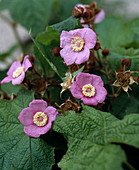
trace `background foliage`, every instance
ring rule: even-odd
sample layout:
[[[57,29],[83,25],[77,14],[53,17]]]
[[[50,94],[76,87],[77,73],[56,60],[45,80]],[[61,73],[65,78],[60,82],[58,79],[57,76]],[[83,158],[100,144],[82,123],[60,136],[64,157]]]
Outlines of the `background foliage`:
[[[114,102],[111,109],[107,112],[100,111],[88,106],[83,106],[82,112],[78,114],[73,111],[71,111],[63,115],[59,115],[54,124],[52,131],[40,138],[36,139],[28,137],[23,131],[23,127],[19,121],[18,116],[22,109],[28,106],[30,102],[34,99],[34,93],[24,89],[19,86],[14,86],[10,83],[2,85],[2,89],[6,91],[10,95],[14,92],[18,96],[12,101],[4,100],[0,100],[0,169],[54,169],[59,167],[62,169],[78,169],[99,170],[103,169],[112,170],[129,169],[133,170],[138,168],[137,162],[139,161],[139,156],[137,155],[139,146],[139,99],[138,94],[139,90],[139,86],[133,86],[133,91],[131,92],[129,98],[123,91],[120,95]],[[80,26],[79,21],[70,16],[74,6],[78,3],[90,3],[90,0],[86,1],[70,0],[72,1],[56,0],[39,0],[41,1],[34,0],[30,1],[24,0],[16,0],[12,1],[8,0],[2,0],[0,3],[0,10],[8,9],[14,21],[18,22],[29,31],[31,31],[31,35],[33,47],[33,53],[37,60],[37,64],[40,64],[39,70],[43,73],[44,77],[53,77],[60,82],[64,79],[67,68],[63,63],[62,57],[54,58],[52,54],[52,49],[60,44],[59,38],[62,30],[67,31],[82,27]],[[131,61],[131,70],[135,70],[139,71],[139,18],[129,21],[125,21],[119,17],[107,16],[104,21],[96,26],[96,31],[99,35],[98,38],[102,48],[107,48],[110,50],[110,54],[108,58],[109,64],[109,68],[112,68],[114,73],[120,69],[120,63],[123,58],[129,58]],[[55,100],[59,105],[62,102],[59,96],[60,89],[55,91],[53,87],[48,89],[52,96],[54,104]],[[1,79],[5,77],[6,71],[1,72]],[[68,98],[70,92],[66,92],[63,97]],[[0,58],[4,58],[6,56],[1,54]],[[101,77],[105,80],[105,76]],[[10,48],[9,54],[12,50]],[[113,81],[115,78],[113,75]]]

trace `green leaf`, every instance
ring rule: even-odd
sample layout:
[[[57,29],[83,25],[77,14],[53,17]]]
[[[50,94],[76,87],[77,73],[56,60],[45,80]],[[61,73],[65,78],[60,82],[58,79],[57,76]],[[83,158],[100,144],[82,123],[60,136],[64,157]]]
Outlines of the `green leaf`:
[[[40,43],[35,40],[33,40],[37,49],[37,51],[40,53],[36,53],[40,56],[38,56],[40,59],[41,60],[43,59],[42,63],[44,61],[43,65],[45,65],[46,61],[49,64],[54,71],[61,79],[65,76],[65,72],[67,71],[67,67],[65,66],[61,57],[54,57],[51,51],[52,51],[51,47],[49,46],[44,45]],[[47,73],[47,70],[46,71]]]
[[[11,81],[10,83],[6,83],[1,85],[2,90],[3,90],[9,95],[13,94],[11,93],[17,94],[21,88],[21,86],[19,85],[14,86],[16,85],[12,85]]]
[[[59,34],[60,33],[64,30],[65,31],[67,31],[74,30],[78,25],[78,20],[76,19],[72,16],[67,19],[57,24],[51,25],[52,28],[57,30]]]
[[[3,10],[4,8],[9,9],[10,13],[12,17],[15,21],[20,23],[23,26],[29,30],[31,29],[34,35],[35,35],[40,32],[44,30],[45,30],[47,24],[48,24],[50,12],[51,12],[51,7],[54,1],[54,0],[34,0],[29,1],[27,0],[21,1],[23,0],[16,0],[12,1],[6,0],[2,0],[0,3],[0,9]]]
[[[36,40],[41,43],[45,45],[50,45],[54,47],[59,46],[60,46],[60,36],[57,32],[56,30],[51,27],[47,27],[47,30],[46,31],[41,33],[37,35]]]
[[[131,43],[133,41],[134,37],[134,35],[132,31],[131,32],[131,28],[130,24],[125,23],[122,19],[113,17],[106,17],[102,22],[97,25],[96,26],[96,31],[99,35],[98,38],[101,43],[102,48],[107,48],[113,51],[114,52],[119,52],[119,49],[124,48],[125,48],[126,44]]]
[[[0,100],[0,116],[1,114],[0,123],[0,169],[31,169],[40,170],[47,169],[47,170],[51,169],[51,168],[54,163],[54,152],[53,148],[46,143],[40,138],[31,138],[27,136],[24,132],[24,126],[19,122],[18,117],[23,108],[28,107],[29,103],[33,100],[33,93],[23,89],[19,93],[17,97],[11,102],[11,101],[4,100]]]
[[[54,128],[57,132],[62,133],[68,142],[68,151],[59,164],[59,166],[63,169],[105,169],[109,170],[114,169],[114,170],[121,169],[121,164],[125,159],[125,154],[118,145],[116,146],[109,143],[121,143],[130,145],[135,147],[139,147],[139,114],[133,114],[126,116],[123,120],[119,120],[109,113],[103,112],[95,109],[88,106],[83,106],[83,110],[82,110],[81,114],[76,114],[75,112],[71,111],[63,115],[59,115],[57,119],[54,124]]]
[[[136,84],[133,88],[132,86],[134,85],[131,86],[132,90],[133,91],[129,91],[129,96],[124,92],[120,93],[120,94],[114,101],[112,107],[111,113],[115,115],[117,118],[121,119],[126,115],[133,113],[139,113],[139,98],[136,97],[139,97],[135,95],[138,94],[139,90],[139,88]]]

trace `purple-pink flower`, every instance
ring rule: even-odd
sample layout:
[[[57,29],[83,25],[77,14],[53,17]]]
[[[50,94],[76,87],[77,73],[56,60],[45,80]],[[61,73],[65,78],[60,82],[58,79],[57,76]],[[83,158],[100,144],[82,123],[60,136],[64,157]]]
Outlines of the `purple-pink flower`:
[[[38,137],[43,134],[47,133],[50,130],[52,123],[56,118],[58,114],[58,112],[54,107],[50,106],[47,107],[47,102],[43,100],[33,100],[29,105],[29,107],[23,109],[20,114],[18,118],[20,121],[24,126],[24,132],[29,136],[37,138]]]
[[[21,65],[20,61],[15,61],[11,66],[8,72],[7,73],[7,77],[4,78],[1,82],[1,84],[7,83],[11,81],[12,81],[13,86],[14,85],[21,84],[24,79],[25,75],[25,72],[29,69],[27,68],[32,67],[32,65],[30,61],[29,60],[29,55],[28,55],[24,57],[24,60],[22,64]]]
[[[70,65],[74,63],[75,62],[76,64],[80,64],[85,62],[88,61],[90,53],[90,49],[94,48],[94,47],[96,43],[97,38],[96,34],[92,29],[88,28],[84,28],[82,29],[78,29],[67,32],[68,31],[62,31],[62,33],[60,37],[60,47],[63,48],[60,52],[62,59],[63,57],[66,64],[66,65]]]
[[[96,106],[98,103],[102,103],[105,100],[107,93],[106,89],[102,86],[104,86],[104,84],[101,78],[102,77],[93,74],[85,73],[78,73],[76,80],[77,81],[74,81],[70,89],[72,94],[75,98],[80,99],[82,100],[84,104],[88,105],[92,105]]]

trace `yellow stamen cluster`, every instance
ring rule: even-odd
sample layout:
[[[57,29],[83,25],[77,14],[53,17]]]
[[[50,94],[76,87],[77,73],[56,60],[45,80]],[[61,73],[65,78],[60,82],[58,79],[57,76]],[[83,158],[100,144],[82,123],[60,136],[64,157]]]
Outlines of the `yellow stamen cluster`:
[[[43,112],[36,112],[36,113],[33,118],[33,122],[38,126],[43,126],[47,124],[47,115]],[[39,122],[39,118],[42,118],[41,122],[40,120]]]
[[[84,43],[85,43],[83,39],[80,37],[74,37],[71,42],[71,46],[73,50],[74,51],[78,52],[82,50],[84,47]]]
[[[18,67],[13,73],[13,78],[15,78],[19,77],[24,70],[24,67]]]
[[[91,84],[87,84],[82,87],[82,92],[84,96],[89,97],[93,97],[95,94],[95,90],[94,86],[91,85]]]

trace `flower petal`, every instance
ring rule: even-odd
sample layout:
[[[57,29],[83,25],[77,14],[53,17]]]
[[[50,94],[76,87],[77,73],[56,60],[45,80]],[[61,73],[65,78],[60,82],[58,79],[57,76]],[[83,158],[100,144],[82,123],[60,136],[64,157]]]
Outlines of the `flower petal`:
[[[62,32],[60,36],[60,47],[63,48],[68,45],[70,45],[73,38],[75,38],[69,33],[71,32],[63,31]]]
[[[77,83],[80,88],[81,88],[85,85],[88,84],[92,84],[93,79],[91,74],[87,73],[83,73],[81,72],[79,73],[78,74],[76,80]]]
[[[105,100],[107,93],[106,89],[103,87],[95,87],[96,92],[95,90],[95,96],[94,96],[96,100],[100,103],[101,103]]]
[[[22,71],[21,75],[16,78],[13,78],[12,81],[13,86],[14,85],[21,84],[23,81],[25,77],[25,73],[26,72]]]
[[[98,101],[94,98],[96,97],[84,97],[86,96],[82,97],[81,99],[85,105],[92,105],[96,106],[98,103]]]
[[[64,57],[64,60],[66,64],[66,65],[70,65],[74,63],[77,57],[77,52],[73,51],[71,47],[71,46],[66,47],[68,46],[65,47],[65,48],[60,51],[60,54],[63,59]]]
[[[74,97],[78,99],[82,98],[83,97],[82,90],[78,85],[77,82],[74,81],[72,84],[71,88],[70,89],[73,96]]]
[[[93,74],[91,75],[93,80],[92,83],[92,85],[95,87],[100,86],[104,86],[104,84],[100,76],[98,76]]]
[[[7,74],[7,75],[12,76],[14,71],[19,67],[21,67],[21,65],[20,61],[15,61],[11,66],[8,71]]]
[[[50,122],[49,121],[47,125],[46,123],[46,125],[42,127],[38,127],[37,125],[33,124],[29,125],[24,127],[24,132],[29,136],[36,138],[40,137],[41,134],[43,134],[47,133],[50,129],[52,124],[51,121]]]
[[[47,107],[47,102],[43,100],[33,100],[29,105],[29,106],[35,113],[38,112],[44,112]]]
[[[95,17],[94,23],[96,24],[101,22],[105,17],[105,12],[102,8],[101,10]]]
[[[92,29],[88,28],[82,28],[84,29],[80,30],[81,36],[81,38],[83,38],[85,42],[85,47],[89,48],[90,49],[94,48],[94,47],[96,43],[97,38],[96,34]]]
[[[24,127],[24,131],[28,136],[35,137],[36,138],[40,136],[40,134],[38,126],[34,124],[32,124]]]
[[[28,69],[28,68],[32,67],[32,65],[30,61],[29,60],[29,55],[28,55],[24,57],[24,60],[22,65],[24,68],[25,73]]]
[[[51,122],[55,120],[58,114],[57,108],[56,110],[54,107],[50,106],[48,106],[44,112],[47,114],[48,118]]]
[[[90,53],[90,50],[88,48],[84,47],[84,49],[82,51],[78,52],[77,53],[76,51],[77,55],[75,62],[76,64],[80,64],[85,62],[88,61]]]
[[[20,121],[24,126],[33,124],[33,110],[32,109],[28,107],[29,108],[25,108],[23,109],[18,117],[18,118]]]
[[[45,126],[41,127],[37,127],[40,135],[43,134],[47,133],[51,128],[52,124],[51,121],[48,121],[48,122]]]
[[[4,78],[0,83],[2,84],[10,82],[12,79],[12,77],[10,76],[8,76]]]

